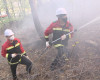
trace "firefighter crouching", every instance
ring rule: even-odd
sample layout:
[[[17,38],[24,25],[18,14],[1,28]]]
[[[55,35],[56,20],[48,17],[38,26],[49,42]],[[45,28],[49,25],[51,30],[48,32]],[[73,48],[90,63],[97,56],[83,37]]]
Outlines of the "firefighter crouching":
[[[4,33],[4,34],[7,39],[7,40],[2,46],[1,55],[4,57],[6,57],[10,66],[13,78],[13,80],[18,80],[17,76],[16,75],[16,69],[18,64],[22,64],[26,65],[26,69],[27,73],[30,73],[31,71],[32,66],[32,62],[30,61],[28,56],[27,56],[25,51],[24,50],[22,45],[19,39],[14,37],[14,32],[13,34],[12,30],[8,29],[6,29]]]
[[[57,21],[51,23],[49,27],[48,26],[44,33],[45,35],[46,43],[46,47],[50,47],[49,40],[49,36],[48,38],[49,34],[53,33],[53,41],[59,38],[61,38],[61,39],[53,43],[56,48],[58,51],[58,53],[55,59],[52,63],[51,66],[51,70],[57,69],[56,68],[56,66],[61,64],[59,62],[64,52],[65,50],[66,52],[66,48],[65,47],[67,46],[69,38],[73,37],[72,36],[72,34],[67,35],[69,36],[64,35],[72,31],[73,31],[73,27],[69,21],[67,19],[67,13],[65,9],[64,8],[60,8],[56,10],[56,15],[58,19]]]

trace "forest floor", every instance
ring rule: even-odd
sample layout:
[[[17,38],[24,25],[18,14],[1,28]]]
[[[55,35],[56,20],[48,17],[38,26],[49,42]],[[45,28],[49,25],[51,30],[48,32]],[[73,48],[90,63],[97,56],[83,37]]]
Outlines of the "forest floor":
[[[25,66],[19,64],[17,69],[17,73],[19,80],[100,80],[100,34],[99,36],[100,30],[100,21],[98,21],[96,22],[91,24],[79,31],[75,33],[74,34],[73,38],[69,40],[69,43],[67,48],[69,52],[71,55],[68,62],[67,60],[64,65],[61,67],[59,67],[53,71],[50,70],[50,66],[52,62],[55,58],[57,54],[57,52],[55,48],[53,46],[45,52],[43,52],[45,48],[45,44],[35,35],[33,35],[37,32],[35,30],[30,28],[26,30],[30,32],[31,33],[26,33],[24,30],[23,33],[16,33],[16,37],[20,39],[22,42],[23,46],[25,49],[33,64],[32,72],[31,75],[27,74],[26,73]],[[12,78],[10,68],[8,63],[7,62],[6,58],[3,58],[0,54],[0,80],[11,80]],[[5,36],[4,38],[3,33],[1,33],[0,36],[0,46],[6,41]],[[74,45],[76,46],[71,46]],[[1,52],[1,47],[0,50]]]

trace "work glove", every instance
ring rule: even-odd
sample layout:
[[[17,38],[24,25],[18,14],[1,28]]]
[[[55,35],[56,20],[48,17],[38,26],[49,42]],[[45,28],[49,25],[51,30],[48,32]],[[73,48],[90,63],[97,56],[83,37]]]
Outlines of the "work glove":
[[[46,47],[49,48],[50,46],[49,41],[46,41]]]
[[[28,59],[30,58],[28,56],[24,56]]]
[[[13,58],[17,56],[17,54],[15,53],[13,54],[11,54],[12,59]]]
[[[65,40],[66,39],[66,35],[65,34],[61,36],[61,40]]]

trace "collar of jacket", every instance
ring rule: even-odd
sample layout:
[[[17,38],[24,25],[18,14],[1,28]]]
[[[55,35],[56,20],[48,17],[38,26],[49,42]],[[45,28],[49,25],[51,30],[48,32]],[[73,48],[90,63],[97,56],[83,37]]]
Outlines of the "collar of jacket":
[[[69,21],[66,22],[66,27],[69,27]],[[57,20],[57,24],[62,27],[60,24],[60,22],[61,21]]]

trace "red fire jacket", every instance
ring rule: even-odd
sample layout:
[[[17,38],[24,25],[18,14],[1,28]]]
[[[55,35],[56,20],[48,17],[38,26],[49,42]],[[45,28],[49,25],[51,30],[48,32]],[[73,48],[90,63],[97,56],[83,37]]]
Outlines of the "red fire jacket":
[[[49,34],[53,33],[53,40],[55,40],[61,37],[61,36],[70,32],[73,31],[73,27],[69,21],[67,21],[65,26],[61,27],[63,26],[61,26],[59,21],[54,21],[56,22],[51,23],[49,27],[45,30],[45,33],[44,31],[46,41],[49,41],[49,36],[48,38]],[[61,42],[61,40],[58,41],[54,44],[59,44],[55,47],[63,46]],[[72,33],[70,34],[68,34],[70,35],[65,37],[67,37],[65,41],[64,39],[63,42],[64,42],[70,38],[72,37]]]
[[[1,54],[4,58],[5,56],[8,60],[9,61],[10,61],[11,57],[12,59],[11,54],[15,53],[19,54],[23,54],[26,55],[26,54],[19,39],[15,38],[12,44],[8,39],[2,46]]]

